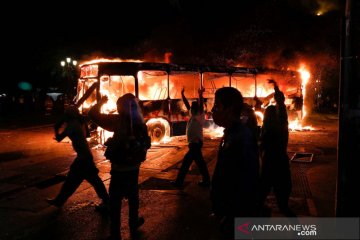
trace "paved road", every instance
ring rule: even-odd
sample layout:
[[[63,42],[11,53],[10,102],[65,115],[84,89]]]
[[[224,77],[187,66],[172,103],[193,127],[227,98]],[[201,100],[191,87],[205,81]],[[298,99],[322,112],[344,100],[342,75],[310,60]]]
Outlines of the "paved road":
[[[74,157],[74,153],[69,142],[57,143],[52,139],[52,129],[49,124],[38,127],[29,127],[10,130],[2,129],[0,133],[0,204],[1,216],[0,239],[103,239],[108,235],[109,219],[94,211],[94,205],[99,202],[93,189],[85,181],[60,211],[47,205],[44,199],[57,193]],[[147,221],[142,228],[143,239],[221,239],[216,219],[210,217],[210,204],[208,200],[208,189],[201,188],[195,183],[201,178],[195,166],[186,179],[185,189],[181,191],[174,189],[168,182],[176,176],[180,162],[187,149],[184,137],[177,137],[167,144],[155,145],[150,149],[147,161],[142,164],[140,176],[140,211]],[[296,162],[291,163],[294,187],[290,204],[299,216],[334,216],[336,166],[337,118],[332,116],[315,116],[312,121],[316,130],[311,132],[294,132],[290,134],[289,155],[297,153],[313,153],[312,163]],[[218,139],[206,138],[203,151],[211,173],[215,165]],[[105,160],[101,149],[92,149],[102,178],[107,188],[109,183],[109,162]],[[273,208],[272,216],[281,216],[276,209],[275,200],[270,196],[267,203]],[[128,238],[128,229],[125,216],[122,220],[122,230],[124,239]],[[123,214],[127,215],[126,201],[123,208]]]

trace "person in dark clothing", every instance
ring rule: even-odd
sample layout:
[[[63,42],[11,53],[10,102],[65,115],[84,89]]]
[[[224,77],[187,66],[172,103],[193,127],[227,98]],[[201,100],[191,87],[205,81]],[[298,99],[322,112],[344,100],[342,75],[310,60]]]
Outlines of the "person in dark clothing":
[[[253,133],[257,141],[260,131],[258,125],[256,116],[255,112],[252,107],[252,106],[248,105],[250,104],[244,103],[242,112],[240,118],[243,124],[250,128],[250,129]]]
[[[203,127],[205,120],[205,115],[203,105],[203,95],[204,89],[198,89],[199,97],[199,101],[193,101],[191,107],[184,93],[185,89],[183,88],[181,93],[183,101],[186,107],[190,112],[190,119],[187,124],[186,131],[189,151],[185,155],[183,159],[182,164],[179,171],[177,176],[176,181],[172,182],[176,187],[182,188],[186,175],[191,165],[193,160],[194,160],[197,165],[202,176],[202,181],[198,182],[199,185],[205,187],[210,185],[210,177],[206,163],[203,157],[201,149],[203,145]]]
[[[92,154],[87,142],[86,138],[89,134],[86,123],[76,107],[72,106],[66,109],[64,113],[64,117],[57,122],[54,127],[55,133],[55,139],[60,143],[65,137],[69,137],[72,142],[72,145],[77,154],[76,158],[72,164],[66,179],[58,195],[53,199],[47,199],[48,203],[57,207],[61,207],[66,201],[76,190],[84,180],[87,180],[94,188],[98,196],[102,199],[102,203],[96,207],[101,210],[109,205],[109,197],[104,184],[98,174],[99,171],[94,162]],[[64,123],[67,124],[61,133],[58,132]]]
[[[259,171],[259,161],[258,148],[254,134],[245,124],[243,124],[240,118],[243,106],[243,98],[241,94],[237,89],[230,87],[224,87],[219,89],[215,93],[215,102],[212,109],[214,122],[219,126],[224,127],[224,134],[219,147],[217,161],[213,175],[210,196],[214,214],[221,219],[221,226],[227,238],[234,239],[234,217],[250,217],[256,215],[256,201]]]
[[[285,103],[284,105],[285,99],[284,94],[280,91],[278,85],[274,80],[270,79],[269,83],[273,84],[275,92],[274,97],[276,102],[276,106],[272,105],[267,107],[265,111],[264,118],[260,140],[260,147],[262,159],[261,184],[260,197],[260,207],[265,207],[265,201],[272,188],[276,197],[278,206],[280,211],[287,216],[294,216],[294,215],[288,206],[288,202],[292,188],[290,167],[287,152],[287,148],[289,135],[288,126],[288,118]]]
[[[121,223],[121,205],[124,198],[128,198],[129,208],[129,222],[130,232],[132,239],[138,239],[138,227],[144,224],[144,218],[139,216],[139,195],[138,180],[140,163],[128,161],[126,158],[127,153],[125,148],[121,148],[118,156],[114,159],[110,157],[111,167],[111,177],[109,190],[110,200],[110,235],[109,239],[121,239],[120,225]],[[88,114],[91,120],[101,127],[108,131],[114,132],[113,140],[121,142],[120,146],[126,146],[132,134],[141,134],[144,136],[148,134],[147,127],[145,123],[139,106],[136,97],[132,94],[128,93],[117,99],[117,108],[118,114],[104,114],[100,113],[101,106],[109,99],[105,96],[95,105],[91,108]]]

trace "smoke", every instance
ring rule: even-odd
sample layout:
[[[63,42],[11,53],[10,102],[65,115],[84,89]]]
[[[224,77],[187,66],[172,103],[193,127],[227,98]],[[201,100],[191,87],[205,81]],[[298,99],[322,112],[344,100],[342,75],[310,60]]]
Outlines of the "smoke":
[[[301,0],[301,2],[302,6],[306,8],[312,12],[316,15],[320,16],[332,11],[339,10],[341,5],[340,0],[315,0],[317,1],[309,0]]]
[[[149,50],[148,50],[143,54],[142,58],[144,61],[153,62],[164,62],[167,60],[165,59],[164,58],[164,54],[162,49],[160,50],[153,48]],[[168,59],[170,62],[170,55]]]
[[[319,14],[321,15],[331,11],[339,9],[339,3],[337,1],[331,0],[317,0],[317,2],[319,6],[317,13],[319,16]]]

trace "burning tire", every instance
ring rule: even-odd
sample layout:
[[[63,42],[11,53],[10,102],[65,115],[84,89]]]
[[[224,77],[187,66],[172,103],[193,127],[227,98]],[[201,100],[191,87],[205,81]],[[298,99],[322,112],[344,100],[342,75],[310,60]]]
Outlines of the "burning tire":
[[[158,142],[162,141],[164,137],[169,137],[169,132],[170,126],[168,122],[166,120],[162,119],[150,119],[146,124],[148,128],[148,133],[151,138],[151,141],[154,142]]]

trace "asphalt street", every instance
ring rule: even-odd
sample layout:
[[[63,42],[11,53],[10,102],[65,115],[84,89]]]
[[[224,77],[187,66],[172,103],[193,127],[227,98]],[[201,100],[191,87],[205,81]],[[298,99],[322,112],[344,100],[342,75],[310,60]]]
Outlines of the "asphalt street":
[[[55,195],[59,190],[75,154],[68,139],[59,144],[53,140],[53,132],[51,122],[39,122],[33,126],[9,125],[0,129],[0,140],[2,144],[0,148],[0,221],[0,239],[106,239],[109,231],[109,220],[107,216],[94,211],[94,207],[99,201],[94,190],[85,181],[60,210],[47,204],[44,199]],[[145,219],[145,223],[141,228],[142,239],[205,239],[223,239],[218,227],[218,220],[211,215],[211,206],[209,200],[209,189],[197,186],[200,176],[196,166],[192,166],[191,170],[187,176],[184,190],[174,189],[170,183],[175,177],[187,148],[185,137],[181,136],[172,139],[169,143],[151,146],[147,160],[142,164],[139,181],[140,187],[140,213]],[[293,187],[290,204],[297,216],[330,217],[335,215],[335,194],[337,170],[337,115],[316,115],[309,118],[308,123],[314,127],[314,131],[291,131],[288,151],[290,157],[297,157],[291,164]],[[211,175],[216,162],[216,155],[219,138],[212,139],[206,135],[203,151]],[[110,164],[103,156],[103,149],[94,147],[93,153],[103,181],[108,189],[110,175]],[[123,205],[122,232],[124,240],[129,237],[127,222],[127,201]],[[272,209],[272,216],[281,216],[276,207],[274,196],[270,196],[267,203]]]

